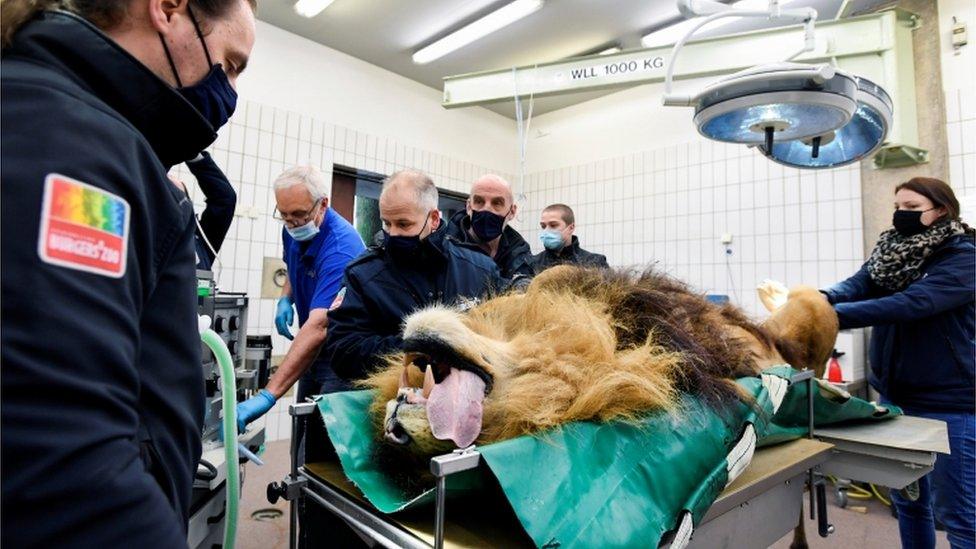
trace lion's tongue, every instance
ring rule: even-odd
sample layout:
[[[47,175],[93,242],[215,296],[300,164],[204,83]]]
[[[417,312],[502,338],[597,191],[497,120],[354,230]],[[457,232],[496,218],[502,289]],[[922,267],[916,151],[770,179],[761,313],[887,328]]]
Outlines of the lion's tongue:
[[[452,440],[460,449],[471,445],[480,433],[482,420],[482,404],[485,394],[485,383],[480,377],[469,371],[452,368],[449,374],[431,390],[427,403],[427,416],[434,437],[441,440]]]

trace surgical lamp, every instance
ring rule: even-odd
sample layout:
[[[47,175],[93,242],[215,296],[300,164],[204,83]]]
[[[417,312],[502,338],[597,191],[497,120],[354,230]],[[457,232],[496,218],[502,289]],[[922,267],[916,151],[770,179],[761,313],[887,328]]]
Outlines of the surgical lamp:
[[[780,63],[755,67],[735,74],[706,87],[696,96],[694,121],[702,135],[715,140],[734,143],[773,145],[774,141],[788,141],[810,138],[839,129],[850,120],[857,107],[854,97],[857,91],[857,83],[854,79],[828,65],[813,66],[793,63]]]
[[[831,168],[853,163],[871,155],[882,145],[892,124],[892,101],[886,92],[878,85],[864,78],[857,77],[858,91],[856,96],[857,108],[850,122],[840,129],[812,138],[796,140],[788,142],[775,142],[771,149],[763,145],[758,148],[773,161],[792,167],[805,168]]]
[[[781,9],[778,0],[771,0],[766,10],[740,9],[712,0],[678,0],[679,11],[687,17],[703,17],[674,45],[665,77],[664,106],[695,106],[694,122],[702,135],[714,140],[755,146],[778,162],[797,167],[824,168],[855,161],[874,151],[882,142],[890,125],[891,103],[882,89],[864,79],[864,89],[860,89],[860,80],[828,64],[811,65],[787,62],[815,48],[814,26],[818,12],[810,8]],[[752,67],[712,83],[695,95],[672,94],[673,75],[677,56],[684,44],[703,26],[724,17],[757,17],[802,22],[804,26],[804,46],[783,62]]]

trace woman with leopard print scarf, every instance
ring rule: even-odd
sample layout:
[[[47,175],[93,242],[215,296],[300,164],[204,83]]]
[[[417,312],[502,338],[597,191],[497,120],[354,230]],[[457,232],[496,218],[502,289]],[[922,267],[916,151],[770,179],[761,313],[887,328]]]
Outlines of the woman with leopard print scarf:
[[[883,232],[869,259],[856,275],[823,291],[838,314],[841,330],[873,326],[869,355],[871,384],[885,399],[902,407],[906,414],[944,420],[948,427],[951,455],[938,455],[934,470],[919,481],[920,498],[913,502],[896,492],[891,495],[897,511],[903,547],[933,548],[935,544],[933,515],[944,524],[952,548],[973,547],[976,536],[976,380],[973,361],[976,348],[976,314],[973,301],[976,294],[976,248],[973,230],[959,219],[959,202],[950,187],[940,180],[918,177],[896,187],[893,227]]]

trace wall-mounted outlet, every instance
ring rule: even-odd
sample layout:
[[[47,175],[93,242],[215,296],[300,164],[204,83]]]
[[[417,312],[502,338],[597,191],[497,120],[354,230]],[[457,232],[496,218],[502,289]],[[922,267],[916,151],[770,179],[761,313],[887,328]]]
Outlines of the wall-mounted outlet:
[[[967,24],[963,21],[959,21],[953,16],[951,43],[954,49],[958,49],[968,44],[968,39]]]
[[[279,257],[265,257],[263,260],[261,297],[276,299],[280,297],[283,288],[288,279],[286,264]]]

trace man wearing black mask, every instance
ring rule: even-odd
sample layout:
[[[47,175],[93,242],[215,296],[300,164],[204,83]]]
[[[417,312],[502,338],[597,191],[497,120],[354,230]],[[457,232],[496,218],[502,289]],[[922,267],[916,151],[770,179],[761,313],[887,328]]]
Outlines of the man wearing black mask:
[[[393,174],[384,184],[379,203],[380,214],[384,230],[384,244],[371,249],[347,266],[340,296],[328,315],[328,334],[324,352],[330,355],[334,371],[344,378],[359,379],[380,364],[383,356],[400,349],[400,327],[404,318],[414,311],[433,304],[461,304],[475,300],[494,290],[500,289],[503,283],[496,266],[489,258],[450,237],[438,208],[438,191],[428,176],[418,171],[405,170]]]
[[[466,211],[457,213],[452,219],[447,232],[458,241],[476,245],[480,251],[493,259],[503,277],[511,281],[515,287],[524,287],[534,274],[533,259],[530,247],[524,239],[509,223],[516,216],[517,210],[510,184],[499,176],[489,174],[481,177],[474,182],[466,206]]]
[[[3,0],[0,16],[3,46],[0,68],[0,163],[3,172],[0,193],[0,261],[5,266],[2,281],[2,430],[2,545],[12,547],[184,547],[194,473],[200,456],[204,401],[197,313],[192,204],[167,178],[168,167],[193,158],[210,144],[235,107],[234,82],[248,60],[255,36],[254,2],[239,0]]]

